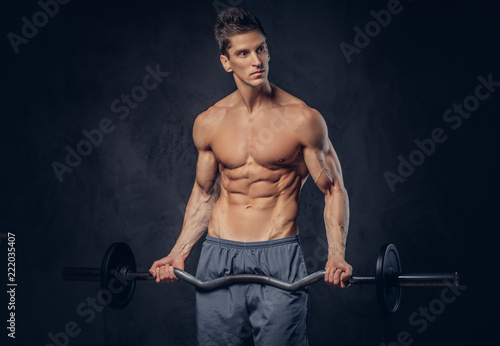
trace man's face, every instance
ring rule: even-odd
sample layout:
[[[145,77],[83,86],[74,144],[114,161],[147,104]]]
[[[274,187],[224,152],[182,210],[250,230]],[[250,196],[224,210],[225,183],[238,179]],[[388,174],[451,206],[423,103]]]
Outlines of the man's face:
[[[221,63],[226,71],[232,72],[237,84],[241,82],[249,85],[255,87],[262,85],[267,81],[269,68],[269,62],[270,58],[267,45],[265,41],[265,37],[258,31],[252,31],[245,33],[231,36],[230,40],[231,42],[229,50],[228,48],[229,59],[224,55],[220,55]],[[264,71],[261,73],[254,73],[258,71]]]

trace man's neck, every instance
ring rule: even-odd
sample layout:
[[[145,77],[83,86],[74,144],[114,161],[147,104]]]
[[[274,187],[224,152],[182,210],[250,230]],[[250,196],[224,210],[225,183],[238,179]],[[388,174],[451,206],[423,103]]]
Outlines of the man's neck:
[[[256,87],[253,87],[247,84],[241,83],[237,83],[239,93],[242,102],[246,108],[249,114],[252,114],[253,112],[258,110],[262,107],[268,105],[272,97],[273,93],[273,89],[269,81],[266,80],[266,82],[260,86]]]

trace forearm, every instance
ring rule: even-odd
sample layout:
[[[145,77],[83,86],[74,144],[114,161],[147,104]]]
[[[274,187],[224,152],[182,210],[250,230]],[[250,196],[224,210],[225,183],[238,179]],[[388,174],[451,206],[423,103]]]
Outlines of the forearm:
[[[194,186],[185,211],[184,219],[180,235],[175,245],[172,249],[170,254],[179,254],[186,258],[188,257],[193,248],[196,243],[207,229],[212,209],[220,194],[219,180],[217,180],[213,187],[210,191],[204,191],[196,182]]]
[[[326,232],[328,244],[328,256],[336,256],[344,259],[349,222],[349,202],[347,192],[344,187],[332,186],[325,195],[325,205],[324,216]]]

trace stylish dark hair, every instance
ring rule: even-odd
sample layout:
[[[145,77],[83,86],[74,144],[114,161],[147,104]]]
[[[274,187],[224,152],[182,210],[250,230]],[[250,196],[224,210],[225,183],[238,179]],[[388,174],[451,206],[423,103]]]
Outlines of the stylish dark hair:
[[[264,30],[258,18],[248,11],[240,8],[231,7],[219,13],[215,26],[215,37],[218,43],[221,54],[225,55],[229,57],[227,50],[230,45],[230,37],[234,35],[245,33],[251,31],[260,31],[265,38],[266,36]]]

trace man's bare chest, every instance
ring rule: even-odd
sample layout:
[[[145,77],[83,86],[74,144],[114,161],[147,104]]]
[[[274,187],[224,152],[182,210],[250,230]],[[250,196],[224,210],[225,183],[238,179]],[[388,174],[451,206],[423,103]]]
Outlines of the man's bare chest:
[[[262,166],[270,168],[277,167],[295,162],[301,155],[301,145],[293,119],[289,119],[278,114],[269,113],[265,116],[247,117],[227,117],[221,121],[212,133],[211,144],[212,149],[218,161],[227,168],[235,168],[243,166],[249,161],[253,161]]]

